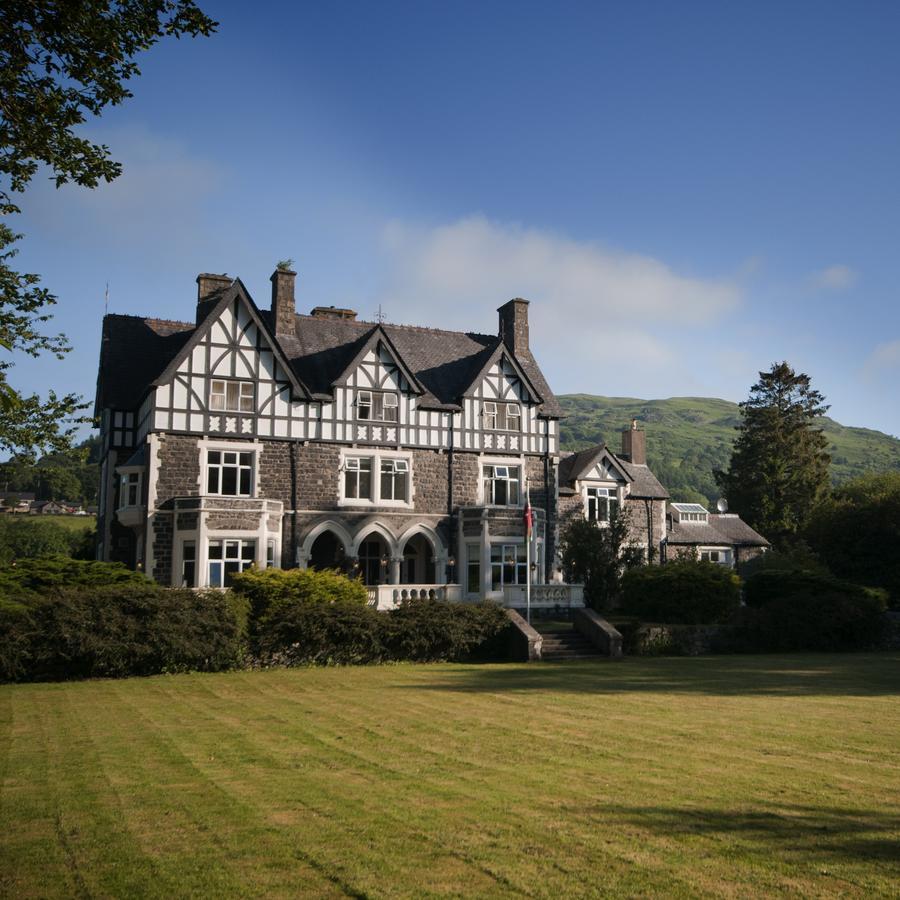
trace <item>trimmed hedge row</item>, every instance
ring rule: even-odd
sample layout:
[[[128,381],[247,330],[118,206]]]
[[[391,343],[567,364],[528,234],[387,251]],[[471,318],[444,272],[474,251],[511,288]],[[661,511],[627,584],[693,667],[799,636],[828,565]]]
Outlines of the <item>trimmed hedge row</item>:
[[[99,563],[57,559],[26,561],[5,581],[0,599],[0,681],[27,681],[143,675],[192,670],[217,671],[244,665],[358,664],[391,661],[423,661],[505,657],[509,622],[503,610],[493,604],[460,605],[431,600],[406,601],[399,609],[382,614],[367,606],[365,587],[336,573],[301,570],[243,573],[231,592],[164,589],[121,567]]]
[[[647,566],[627,571],[623,577],[623,611],[644,621],[690,625],[719,623],[731,618],[740,606],[740,580],[732,570],[714,563],[702,561],[681,560],[668,563],[662,566]]]

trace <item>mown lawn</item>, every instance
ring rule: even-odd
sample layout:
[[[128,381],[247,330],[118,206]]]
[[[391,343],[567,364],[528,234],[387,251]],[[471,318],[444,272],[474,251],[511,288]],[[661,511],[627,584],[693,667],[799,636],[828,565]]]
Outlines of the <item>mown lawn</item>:
[[[898,896],[900,876],[900,654],[659,659],[504,666],[410,666],[252,672],[0,688],[0,895],[13,897],[456,896]]]

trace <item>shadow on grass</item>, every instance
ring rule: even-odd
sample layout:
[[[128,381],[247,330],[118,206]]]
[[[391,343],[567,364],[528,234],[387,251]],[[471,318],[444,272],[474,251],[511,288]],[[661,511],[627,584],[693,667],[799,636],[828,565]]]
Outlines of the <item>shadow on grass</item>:
[[[572,805],[563,806],[563,811],[573,816],[596,821],[608,829],[610,825],[631,826],[679,840],[690,841],[691,837],[711,838],[722,844],[722,852],[730,855],[737,849],[756,855],[773,855],[783,859],[800,861],[806,859],[820,864],[830,862],[891,863],[890,868],[900,870],[900,814],[887,812],[826,807],[774,805],[752,810],[729,810],[694,808],[634,807],[605,803],[594,806]]]
[[[719,695],[756,695],[789,696],[816,695],[856,696],[883,696],[900,694],[900,653],[872,654],[816,654],[700,657],[696,658],[629,658],[619,661],[608,660],[510,665],[461,666],[457,669],[444,669],[432,680],[406,681],[395,686],[402,689],[471,692],[511,692],[532,691],[602,693],[656,692]]]

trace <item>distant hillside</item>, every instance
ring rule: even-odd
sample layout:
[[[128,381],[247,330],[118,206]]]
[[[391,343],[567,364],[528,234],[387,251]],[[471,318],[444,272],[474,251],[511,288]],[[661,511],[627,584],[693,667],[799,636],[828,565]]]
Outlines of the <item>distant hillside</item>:
[[[579,394],[558,396],[567,417],[561,424],[561,443],[564,450],[577,450],[605,440],[615,452],[621,448],[620,430],[630,425],[631,418],[637,418],[646,432],[648,463],[675,499],[714,502],[719,496],[712,474],[713,470],[727,466],[740,417],[737,404],[718,399],[683,397],[649,401],[631,398],[615,398]],[[900,440],[877,431],[843,426],[825,417],[823,427],[830,441],[829,451],[832,455],[832,479],[836,484],[870,471],[900,470]]]

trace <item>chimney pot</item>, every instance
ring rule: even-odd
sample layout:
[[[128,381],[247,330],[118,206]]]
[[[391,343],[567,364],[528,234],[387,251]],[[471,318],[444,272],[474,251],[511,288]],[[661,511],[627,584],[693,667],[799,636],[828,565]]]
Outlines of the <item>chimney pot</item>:
[[[518,353],[529,349],[528,301],[521,298],[514,298],[498,308],[499,320],[499,336],[514,355]]]
[[[232,280],[229,276],[210,273],[200,273],[196,280],[198,288],[196,319],[198,325],[205,317],[209,309],[232,284]]]
[[[318,306],[312,309],[310,315],[317,318],[325,318],[347,320],[356,320],[357,316],[357,312],[351,309],[345,308],[339,308],[332,305],[330,306]]]
[[[646,465],[646,451],[645,432],[637,427],[637,420],[633,418],[631,427],[622,431],[622,456],[626,457],[629,462],[638,465]]]
[[[286,268],[276,268],[271,277],[272,288],[271,311],[276,336],[287,335],[294,336],[296,332],[295,325],[296,308],[295,303],[295,286],[296,272]]]

